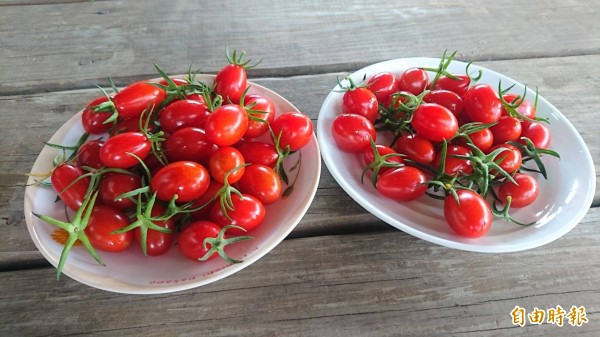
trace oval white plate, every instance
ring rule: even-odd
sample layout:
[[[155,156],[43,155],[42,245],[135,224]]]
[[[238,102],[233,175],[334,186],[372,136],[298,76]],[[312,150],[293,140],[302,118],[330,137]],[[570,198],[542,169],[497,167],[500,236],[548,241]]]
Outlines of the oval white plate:
[[[109,291],[136,294],[150,294],[165,293],[189,289],[216,281],[234,273],[252,264],[271,250],[287,236],[299,222],[309,207],[315,195],[320,177],[321,164],[318,144],[314,135],[311,140],[301,151],[302,163],[294,190],[288,197],[266,207],[267,211],[263,224],[251,233],[255,239],[234,244],[227,248],[228,254],[237,259],[245,259],[242,263],[232,265],[218,258],[202,263],[191,261],[182,256],[177,247],[173,247],[165,255],[157,257],[144,257],[137,243],[120,253],[99,252],[106,267],[98,265],[82,246],[73,248],[63,269],[64,274],[84,284]],[[36,246],[48,261],[56,267],[63,246],[54,241],[51,237],[54,227],[33,216],[32,211],[58,218],[65,218],[63,202],[55,203],[56,194],[52,188],[32,184],[36,181],[30,178],[25,192],[24,211],[29,232]],[[50,139],[51,143],[70,145],[75,143],[84,131],[81,122],[81,111],[63,125]],[[249,93],[260,94],[272,100],[277,108],[277,115],[290,111],[299,111],[290,102],[267,88],[251,83]],[[56,149],[44,147],[33,166],[32,173],[46,172],[50,170],[53,157],[57,154]],[[212,83],[214,75],[197,75],[198,80],[208,83]],[[289,157],[286,161],[288,171],[298,158],[298,153]],[[289,174],[291,181],[297,171]]]
[[[338,149],[330,132],[333,119],[341,113],[342,94],[337,86],[326,98],[320,110],[317,128],[317,134],[324,162],[335,179],[351,197],[368,211],[389,224],[407,233],[428,241],[452,248],[472,251],[493,253],[525,250],[546,244],[564,235],[579,223],[590,207],[595,191],[595,170],[589,150],[572,124],[553,106],[540,95],[536,115],[549,118],[552,137],[551,148],[561,155],[560,160],[549,157],[544,158],[549,180],[539,177],[541,193],[538,199],[527,208],[510,211],[514,218],[526,222],[537,220],[539,224],[529,227],[521,227],[495,218],[491,229],[484,237],[473,239],[459,237],[444,223],[442,202],[425,196],[407,203],[399,203],[379,195],[370,183],[361,184],[362,159],[358,156]],[[368,66],[350,75],[356,83],[360,82],[365,74],[369,78],[378,72],[389,71],[397,75],[411,67],[437,67],[440,60],[433,58],[408,58],[386,61]],[[496,88],[500,79],[504,88],[516,84],[510,92],[523,95],[524,85],[491,70],[472,65],[468,71],[473,72],[481,69],[484,75],[478,83],[487,83]],[[466,62],[453,61],[447,71],[453,73],[465,73]],[[532,102],[536,93],[528,88],[526,98]]]

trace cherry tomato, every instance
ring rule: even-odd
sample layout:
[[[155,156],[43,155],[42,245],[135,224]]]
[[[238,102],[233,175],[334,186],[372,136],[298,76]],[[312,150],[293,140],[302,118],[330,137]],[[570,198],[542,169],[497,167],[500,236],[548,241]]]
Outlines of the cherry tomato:
[[[137,132],[126,132],[109,138],[102,147],[100,151],[100,160],[105,167],[126,169],[133,167],[139,163],[135,157],[128,154],[131,153],[143,160],[151,152],[151,145],[147,138],[143,133]]]
[[[271,204],[280,199],[282,191],[282,185],[279,177],[273,169],[267,166],[258,164],[252,164],[247,166],[243,176],[241,178],[238,183],[238,187],[240,192],[254,196],[265,205]]]
[[[76,158],[78,167],[82,167],[86,166],[98,169],[104,166],[100,160],[100,151],[103,145],[104,145],[104,141],[98,140],[92,140],[87,142],[86,142],[79,147]]]
[[[469,137],[471,140],[472,144],[479,148],[481,151],[486,152],[490,149],[494,142],[494,137],[492,132],[489,128],[487,129],[483,129],[470,134]],[[461,139],[460,144],[465,143]]]
[[[121,210],[126,210],[134,208],[136,205],[131,199],[126,198],[115,200],[117,197],[125,193],[132,191],[141,187],[141,178],[137,175],[131,175],[123,173],[111,172],[103,176],[98,187],[98,196],[103,203]]]
[[[413,113],[412,125],[415,131],[421,136],[433,142],[437,142],[449,139],[455,135],[458,130],[458,121],[452,112],[441,105],[429,103],[423,103]]]
[[[194,127],[185,127],[177,130],[168,137],[164,143],[164,152],[170,162],[181,161],[194,161],[202,164],[206,163],[211,154],[218,148],[208,140],[205,131],[202,129]]]
[[[375,154],[372,148],[370,147],[365,148],[363,154],[363,160],[366,167],[372,164],[375,160]],[[379,155],[383,157],[389,154],[399,154],[394,150],[386,145],[377,144],[376,149]],[[403,157],[394,155],[386,159],[386,162],[391,163],[400,164],[404,163]],[[395,168],[393,167],[382,167],[379,171],[379,175],[383,174]]]
[[[380,72],[369,79],[367,83],[367,87],[376,97],[378,102],[385,106],[389,105],[391,99],[390,95],[400,90],[398,89],[399,85],[398,80],[394,74],[390,72]]]
[[[211,247],[208,244],[205,250],[204,245],[204,241],[208,238],[216,238],[221,231],[221,227],[214,223],[209,221],[197,221],[188,225],[180,234],[178,240],[178,245],[182,255],[191,260],[197,261],[201,258],[204,257]],[[217,254],[213,254],[207,259],[209,260],[217,256]]]
[[[83,111],[81,119],[83,127],[86,132],[90,134],[102,134],[108,131],[115,125],[111,123],[103,124],[113,114],[110,112],[94,112],[94,107],[109,100],[104,95],[95,99],[88,104]]]
[[[423,96],[423,101],[429,103],[435,103],[439,105],[443,106],[450,110],[454,115],[458,117],[463,110],[464,106],[464,102],[460,96],[454,92],[447,90],[433,90]]]
[[[428,165],[432,163],[435,157],[435,150],[433,144],[425,138],[417,134],[404,134],[399,138],[397,139],[392,148],[399,153],[406,155],[406,158],[421,164]]]
[[[427,181],[426,175],[420,170],[416,168],[408,166],[403,166],[390,171],[380,176],[377,181],[376,186],[377,191],[383,195],[396,201],[403,202],[413,200],[425,194],[427,187],[426,181]]]
[[[183,85],[187,85],[189,83],[184,79],[170,77],[170,80],[178,87]],[[156,83],[167,86],[169,85],[166,80],[165,78],[161,79]]]
[[[488,129],[492,132],[495,145],[496,144],[505,143],[510,141],[514,141],[518,140],[522,133],[522,129],[521,122],[516,118],[508,116],[502,116],[495,125],[492,126]]]
[[[139,81],[128,86],[120,91],[114,96],[113,101],[120,117],[125,118],[138,118],[144,110],[148,110],[159,105],[166,97],[165,91],[145,81]]]
[[[497,122],[502,114],[502,104],[495,90],[489,84],[476,84],[468,90],[464,97],[464,108],[467,114],[472,121],[487,123]]]
[[[333,138],[339,148],[344,151],[351,152],[360,152],[370,146],[370,140],[376,141],[376,132],[372,123],[366,118],[364,116],[352,114],[341,114],[335,118],[332,124],[332,132]]]
[[[229,146],[238,142],[246,132],[248,127],[248,116],[246,110],[241,106],[233,104],[227,104],[216,109],[207,117],[205,125],[205,130],[209,141],[219,146]]]
[[[510,93],[503,95],[504,102],[505,101],[508,103],[520,105],[516,109],[520,114],[530,119],[534,119],[536,114],[535,108],[532,104],[527,101],[523,101],[523,98],[519,95]],[[503,106],[502,111],[502,115],[508,115],[508,113]]]
[[[452,75],[458,79],[454,79],[446,76],[441,76],[435,84],[435,88],[431,88],[431,90],[446,90],[454,92],[460,96],[460,97],[464,97],[468,90],[471,82],[470,76],[462,74],[454,74]]]
[[[209,213],[212,206],[216,201],[215,197],[219,191],[223,187],[223,183],[219,183],[212,179],[206,192],[192,204],[191,209],[195,209],[203,206],[203,207],[191,213],[192,218],[196,220],[204,220],[208,219]]]
[[[224,214],[220,204],[216,203],[211,207],[210,214],[210,219],[217,224],[222,227],[229,225],[235,225],[243,228],[248,232],[250,232],[259,226],[262,222],[266,214],[266,211],[263,204],[256,198],[247,194],[242,194],[242,198],[237,195],[232,195],[233,210],[228,210],[227,213],[231,219],[229,219]],[[245,232],[236,228],[232,228],[228,233],[235,235],[240,235],[245,234]]]
[[[312,139],[313,131],[313,126],[311,121],[307,115],[297,112],[287,112],[276,117],[271,125],[273,131],[276,136],[282,135],[279,141],[279,145],[281,149],[285,149],[289,146],[290,151],[297,151],[303,147]]]
[[[539,185],[537,181],[534,177],[520,173],[516,173],[513,178],[517,184],[515,184],[507,179],[498,187],[498,197],[503,204],[507,204],[507,197],[511,195],[511,208],[521,208],[529,205],[535,201],[539,194]]]
[[[524,128],[521,135],[523,137],[529,138],[532,142],[536,148],[545,149],[549,148],[551,140],[551,134],[548,128],[544,124],[536,122],[523,122],[522,124]],[[525,141],[520,140],[521,143],[525,144]]]
[[[447,154],[445,162],[444,172],[449,175],[452,176],[456,174],[462,174],[467,175],[473,172],[473,168],[471,162],[466,159],[453,157],[453,155],[460,155],[462,156],[471,154],[469,148],[459,145],[449,145],[447,148]],[[435,167],[439,167],[441,159],[441,152],[436,155],[435,161]]]
[[[512,145],[508,144],[499,144],[491,147],[488,151],[490,153],[499,148],[506,148],[496,156],[494,161],[496,162],[501,161],[497,164],[509,174],[516,171],[521,167],[522,161],[522,157],[521,153],[518,148]],[[492,171],[492,175],[497,173]]]
[[[127,217],[117,209],[110,206],[102,205],[95,205],[91,213],[87,227],[85,228],[85,232],[90,242],[94,248],[104,251],[111,252],[119,252],[123,251],[129,247],[133,238],[133,234],[131,231],[115,234],[110,234],[113,232],[129,225],[129,221]]]
[[[143,117],[140,126],[140,118],[133,118],[121,119],[109,133],[111,137],[120,134],[128,132],[141,132],[142,128],[140,127],[146,125],[147,117]],[[151,133],[155,131],[155,127],[152,123],[148,123],[148,129],[147,131]]]
[[[178,197],[177,202],[188,202],[199,198],[208,189],[210,178],[207,170],[200,164],[190,161],[178,161],[167,165],[159,170],[153,177],[150,184],[151,190],[157,193],[157,198],[164,201],[170,201],[176,194]]]
[[[455,232],[461,236],[471,238],[477,238],[482,236],[490,230],[493,218],[489,206],[483,198],[474,191],[461,189],[457,191],[458,202],[451,193],[444,199],[444,216],[448,224]]]
[[[376,96],[368,88],[359,87],[348,90],[344,93],[342,99],[342,114],[357,114],[365,117],[372,123],[374,123],[378,114],[378,102]]]
[[[236,144],[236,148],[241,152],[244,158],[246,163],[251,163],[264,165],[269,167],[274,168],[279,157],[279,156],[274,145],[270,143],[261,142],[257,141],[244,141]]]
[[[148,229],[146,236],[146,254],[150,256],[158,256],[167,252],[173,244],[174,240],[176,226],[173,218],[166,221],[152,221],[156,225],[170,230],[173,232],[167,233],[162,232],[152,229]],[[167,211],[165,207],[157,203],[153,207],[151,214],[152,217],[157,217],[163,215]],[[141,227],[137,227],[133,231],[134,235],[141,248],[142,242]]]
[[[189,99],[176,101],[171,103],[161,110],[159,116],[160,127],[166,132],[173,133],[177,130],[184,127],[191,127],[204,128],[206,120],[210,112],[201,95],[197,98],[202,101]]]
[[[227,180],[229,184],[233,184],[239,181],[242,177],[246,169],[243,165],[245,164],[244,158],[241,152],[234,147],[227,146],[219,148],[211,154],[208,163],[208,167],[210,174],[213,178],[215,180],[220,183],[224,183],[226,175],[229,173]],[[233,171],[236,167],[237,169]]]
[[[399,80],[399,90],[409,92],[414,95],[418,95],[422,93],[427,85],[429,79],[426,71],[422,69],[418,68],[409,68],[400,75]]]
[[[252,94],[245,96],[243,104],[246,106],[253,104],[251,108],[253,117],[261,120],[257,120],[249,119],[248,129],[243,137],[250,138],[258,137],[268,132],[268,125],[274,120],[276,111],[275,105],[272,101],[265,97]]]
[[[245,68],[243,66],[235,64],[228,64],[218,72],[215,78],[215,86],[214,91],[223,97],[224,102],[238,104],[243,93],[246,89],[247,85],[247,77]]]
[[[77,211],[83,203],[90,183],[90,178],[88,177],[80,178],[84,174],[84,171],[76,165],[63,163],[56,167],[53,171],[51,177],[51,182],[54,189],[62,201],[72,210]],[[73,183],[78,177],[80,179]]]

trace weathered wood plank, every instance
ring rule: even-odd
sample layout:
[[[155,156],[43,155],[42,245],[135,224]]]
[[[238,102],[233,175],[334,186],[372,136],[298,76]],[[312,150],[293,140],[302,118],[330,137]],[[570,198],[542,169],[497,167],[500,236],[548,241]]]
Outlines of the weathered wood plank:
[[[166,335],[259,336],[395,336],[508,336],[523,334],[535,336],[596,335],[600,330],[600,261],[596,258],[600,253],[599,208],[593,208],[579,226],[559,240],[537,249],[512,254],[479,254],[449,249],[422,241],[398,231],[356,235],[337,235],[287,240],[258,262],[238,273],[214,284],[170,295],[140,296],[115,294],[93,289],[66,278],[56,282],[52,268],[0,273],[0,334],[13,336],[84,335],[162,336]],[[514,327],[509,313],[517,305],[530,312],[535,307],[545,310],[560,305],[568,310],[572,305],[585,307],[589,322],[580,327],[545,325],[540,326]]]
[[[29,172],[34,161],[42,147],[42,142],[48,139],[75,112],[98,94],[97,88],[71,91],[0,97],[0,115],[2,119],[0,126],[3,141],[2,154],[0,158],[0,224],[6,231],[0,239],[0,267],[14,264],[14,252],[36,252],[26,229],[23,212],[24,173]],[[596,173],[600,172],[600,141],[597,136],[597,131],[600,127],[600,121],[597,117],[597,108],[600,104],[600,83],[595,79],[600,78],[600,56],[580,56],[575,57],[484,62],[480,64],[506,74],[520,81],[538,86],[542,95],[550,101],[570,119],[586,141],[596,165]],[[317,196],[306,216],[291,235],[295,237],[346,231],[380,230],[386,226],[369,214],[342,191],[324,166]],[[344,73],[335,73],[309,76],[298,76],[286,78],[260,78],[255,81],[274,90],[290,100],[296,106],[315,120],[322,102],[335,83],[337,76]],[[600,203],[600,186],[596,187],[595,204]]]
[[[254,59],[263,59],[262,74],[268,76],[283,72],[288,75],[314,73],[315,68],[324,71],[340,70],[339,65],[346,65],[350,68],[392,58],[414,56],[439,56],[444,49],[459,50],[461,59],[494,60],[597,54],[600,50],[600,23],[597,19],[600,9],[596,1],[540,1],[524,3],[516,0],[477,4],[470,1],[453,1],[451,5],[441,1],[379,1],[375,4],[362,1],[326,2],[310,5],[304,3],[267,0],[249,2],[191,1],[168,4],[158,0],[144,2],[143,16],[139,8],[122,1],[65,3],[23,6],[5,6],[0,13],[0,35],[2,39],[0,72],[6,80],[0,83],[0,94],[4,95],[89,87],[111,75],[120,82],[125,78],[144,76],[153,72],[152,60],[173,72],[186,72],[190,62],[208,72],[214,72],[225,64],[224,51],[226,45],[236,48],[245,48]]]

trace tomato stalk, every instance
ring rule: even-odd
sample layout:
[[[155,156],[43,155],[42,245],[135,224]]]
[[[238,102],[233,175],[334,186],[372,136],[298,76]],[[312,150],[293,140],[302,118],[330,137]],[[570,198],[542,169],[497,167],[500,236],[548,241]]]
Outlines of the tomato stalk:
[[[281,131],[277,136],[269,124],[269,131],[277,153],[277,160],[275,164],[274,169],[277,174],[282,180],[286,185],[290,183],[286,173],[283,165],[284,161],[292,152],[288,144],[285,149],[281,149],[280,144],[282,133]]]
[[[527,91],[527,85],[524,88],[523,96],[516,96],[511,102],[507,102],[503,96],[507,92],[514,86],[514,84],[506,89],[502,89],[501,81],[499,80],[498,87],[499,98],[501,102],[503,107],[511,117],[512,117],[531,122],[540,122],[549,123],[549,119],[540,117],[530,118],[521,114],[517,109],[525,102],[525,98]],[[538,102],[539,93],[536,87],[536,91],[534,107],[534,111],[536,111]]]
[[[261,59],[257,62],[253,64],[251,64],[251,59],[244,61],[244,57],[246,56],[246,51],[244,50],[240,51],[238,55],[238,53],[236,49],[234,49],[233,54],[229,54],[229,48],[230,47],[226,46],[226,56],[229,63],[230,64],[236,65],[240,66],[246,70],[251,69],[259,65],[262,61],[262,59]]]
[[[525,227],[533,225],[537,222],[535,221],[534,221],[530,223],[523,223],[516,220],[510,216],[509,212],[511,204],[512,199],[511,195],[506,198],[506,203],[503,209],[499,210],[497,207],[495,199],[492,206],[492,214],[497,217],[499,217],[503,219],[508,222],[516,224]]]
[[[239,236],[227,239],[225,239],[225,235],[228,229],[234,228],[241,230],[245,232],[246,230],[241,227],[233,225],[229,225],[223,227],[219,233],[215,238],[207,237],[203,242],[203,248],[208,251],[201,257],[197,261],[205,261],[209,259],[215,252],[222,258],[226,261],[230,263],[235,264],[243,262],[242,260],[237,260],[230,257],[225,253],[224,248],[229,245],[237,242],[255,239],[250,236]]]
[[[379,175],[379,171],[383,168],[397,168],[405,165],[397,162],[388,161],[389,158],[396,157],[403,157],[404,155],[397,153],[392,153],[385,155],[380,155],[375,143],[371,137],[370,141],[370,145],[373,152],[374,158],[373,162],[366,166],[363,170],[361,176],[361,184],[364,183],[364,177],[366,173],[370,170],[372,170],[371,181],[374,187],[376,187],[377,179]]]
[[[524,170],[537,172],[542,174],[542,175],[547,181],[547,172],[543,163],[541,159],[541,154],[546,154],[560,159],[560,155],[555,151],[548,149],[544,149],[536,148],[532,141],[526,137],[519,138],[525,142],[524,144],[512,141],[507,143],[516,147],[524,154],[523,158],[523,162],[531,161],[532,159],[537,166],[538,170],[530,169],[531,168],[520,167]]]
[[[438,68],[429,68],[425,67],[420,69],[428,71],[435,72],[436,74],[430,85],[431,90],[435,89],[435,86],[437,82],[442,75],[455,80],[459,80],[459,78],[448,72],[447,69],[456,55],[457,51],[455,51],[450,55],[446,57],[447,51],[445,49],[441,58]]]

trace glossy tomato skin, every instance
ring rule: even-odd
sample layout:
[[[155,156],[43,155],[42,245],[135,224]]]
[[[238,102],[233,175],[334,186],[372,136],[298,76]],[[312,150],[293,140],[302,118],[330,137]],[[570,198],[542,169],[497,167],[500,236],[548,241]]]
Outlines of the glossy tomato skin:
[[[406,155],[406,158],[421,164],[428,165],[432,163],[435,157],[435,149],[432,143],[427,139],[417,134],[404,134],[393,144],[393,149],[399,153]]]
[[[83,127],[86,132],[90,134],[102,134],[108,131],[113,127],[113,123],[109,123],[105,124],[103,123],[113,114],[110,112],[94,112],[94,107],[109,100],[106,96],[102,96],[95,99],[88,104],[83,111],[81,119]]]
[[[140,81],[132,84],[121,90],[114,96],[113,101],[120,117],[125,118],[138,118],[144,110],[150,109],[157,106],[165,99],[166,95],[165,91],[152,85],[145,81]]]
[[[522,137],[525,137],[530,139],[536,148],[544,149],[548,149],[550,147],[551,139],[551,134],[549,129],[544,124],[537,122],[522,122],[523,130],[521,134]],[[523,140],[518,141],[524,144],[526,143]]]
[[[96,205],[93,209],[87,226],[85,232],[90,242],[94,248],[104,251],[111,252],[120,252],[126,250],[131,244],[133,237],[132,231],[116,234],[110,234],[113,232],[129,225],[129,221],[127,217],[117,209],[110,206],[102,205]]]
[[[257,141],[243,141],[237,144],[236,143],[236,148],[241,152],[244,158],[246,163],[251,163],[265,165],[274,168],[279,157],[274,144]]]
[[[146,239],[146,254],[150,256],[160,256],[167,252],[172,246],[174,241],[176,225],[174,219],[172,218],[166,221],[153,221],[153,223],[160,227],[172,230],[170,233],[165,233],[152,229],[148,229]],[[155,204],[152,209],[151,216],[156,217],[163,215],[167,211],[165,207],[159,204]],[[142,243],[141,232],[140,228],[136,227],[133,231],[134,235],[141,248]]]
[[[243,137],[247,130],[248,126],[248,115],[244,108],[235,104],[227,104],[216,109],[206,118],[205,128],[206,134],[209,141],[219,146],[230,146],[235,144]]]
[[[464,97],[464,108],[468,116],[472,121],[486,123],[493,123],[498,121],[502,114],[502,104],[494,88],[487,84],[476,84],[468,90]]]
[[[94,168],[98,169],[104,166],[100,160],[100,151],[103,145],[104,145],[104,141],[98,140],[92,140],[85,143],[80,146],[77,152],[76,160],[79,167],[83,167],[85,166]]]
[[[143,160],[147,157],[151,150],[151,145],[146,136],[140,132],[126,132],[109,138],[102,147],[100,151],[100,160],[105,167],[127,169],[139,164],[138,160],[127,153],[131,153]]]
[[[516,171],[521,167],[522,161],[522,156],[520,150],[514,146],[509,144],[499,144],[491,147],[487,152],[492,152],[499,148],[505,148],[505,150],[501,152],[496,156],[494,161],[496,162],[501,161],[497,164],[505,171],[510,174]],[[496,174],[492,169],[491,173]]]
[[[489,206],[481,196],[472,190],[461,190],[456,191],[458,198],[458,203],[452,194],[448,195],[444,201],[444,216],[448,224],[458,235],[469,238],[477,238],[482,236],[488,232],[491,227],[493,218]]]
[[[98,198],[105,204],[121,210],[126,210],[133,209],[136,205],[134,202],[127,198],[115,200],[117,197],[125,193],[132,191],[141,187],[141,180],[140,176],[116,172],[111,172],[104,175],[101,180],[98,187]]]
[[[178,197],[177,202],[184,203],[197,199],[208,189],[210,178],[209,174],[205,167],[195,162],[189,161],[180,161],[169,164],[161,169],[153,176],[150,184],[151,190],[157,193],[157,198],[164,201],[170,201],[176,194]]]
[[[375,153],[371,147],[366,147],[363,153],[363,160],[365,167],[371,165],[375,160]],[[386,145],[377,144],[376,147],[377,152],[381,157],[392,154],[399,154],[394,150]],[[385,162],[398,164],[402,164],[405,162],[401,156],[394,155],[387,158]],[[379,171],[379,175],[383,174],[389,171],[395,169],[392,167],[381,167]]]
[[[250,119],[247,130],[244,136],[246,138],[253,138],[258,137],[268,132],[268,125],[275,119],[276,109],[275,104],[270,100],[264,96],[253,94],[245,96],[243,104],[246,106],[252,105],[251,110],[254,110],[253,117],[261,119],[263,121],[259,121]],[[261,110],[261,113],[256,112]]]
[[[426,175],[420,170],[416,168],[408,166],[405,166],[396,168],[380,176],[376,184],[376,188],[378,192],[387,197],[400,202],[404,202],[413,200],[425,194],[427,187],[426,181],[427,181]]]
[[[201,95],[197,100],[188,99],[184,100],[179,100],[171,103],[161,110],[159,114],[159,121],[162,129],[166,132],[173,133],[181,128],[188,127],[204,128],[206,121],[210,112]]]
[[[380,72],[371,77],[367,83],[367,87],[376,97],[378,102],[387,107],[391,101],[391,95],[399,90],[399,85],[397,77],[393,73],[389,72]]]
[[[473,168],[471,162],[467,159],[452,157],[455,155],[465,156],[470,154],[470,150],[466,147],[461,145],[449,145],[447,148],[447,154],[445,162],[444,172],[449,175],[452,176],[456,174],[462,174],[467,175],[473,172]],[[438,153],[435,159],[435,166],[438,168],[441,160],[441,153]]]
[[[436,89],[437,90],[446,90],[454,92],[460,96],[460,97],[464,97],[468,90],[471,82],[470,76],[463,74],[454,74],[452,75],[458,79],[454,79],[446,76],[441,76],[435,84],[435,88],[431,88],[432,90]]]
[[[239,181],[244,174],[245,170],[246,170],[244,158],[241,152],[234,147],[228,146],[224,147],[220,147],[209,156],[208,165],[209,172],[213,179],[220,183],[225,183],[225,176],[229,173],[227,180],[229,184],[233,184]],[[233,171],[236,167],[237,169]]]
[[[215,78],[215,92],[223,97],[224,102],[238,104],[243,93],[247,86],[247,77],[246,70],[242,66],[234,64],[228,64],[219,71]]]
[[[357,114],[365,117],[372,123],[374,123],[378,114],[378,102],[376,96],[369,89],[360,87],[347,90],[342,97],[342,114]]]
[[[515,104],[520,105],[516,109],[518,113],[528,118],[534,119],[536,115],[535,106],[528,101],[523,99],[520,95],[510,93],[503,95],[504,101],[511,104]],[[507,111],[503,106],[502,111],[503,116],[509,115]]]
[[[247,166],[244,174],[238,182],[238,187],[241,192],[255,197],[265,205],[271,204],[280,199],[282,192],[282,184],[280,179],[276,172],[271,168],[267,166],[258,164],[252,164]]]
[[[464,103],[462,99],[459,95],[454,92],[447,90],[433,90],[423,96],[423,101],[429,103],[434,103],[445,107],[451,111],[457,118],[464,108]]]
[[[400,75],[399,80],[399,90],[409,92],[415,96],[421,94],[425,89],[428,83],[429,78],[427,73],[425,70],[418,68],[409,68]]]
[[[177,130],[173,133],[169,135],[164,143],[164,148],[165,154],[170,162],[183,161],[194,161],[203,164],[205,164],[210,156],[217,148],[214,144],[210,142],[204,130],[196,127],[185,127]]]
[[[332,135],[335,142],[340,149],[344,151],[356,153],[361,152],[366,148],[370,146],[370,140],[376,141],[376,132],[372,123],[366,118],[364,116],[352,114],[341,114],[335,118],[332,124]]]
[[[291,151],[297,151],[306,145],[312,139],[313,133],[313,126],[309,117],[303,113],[297,112],[286,112],[276,117],[271,125],[273,131],[276,136],[281,135],[280,141],[279,145],[281,149],[286,149],[288,146]]]
[[[201,208],[196,211],[191,213],[192,218],[195,220],[208,220],[210,210],[212,206],[216,201],[216,197],[219,191],[223,187],[223,183],[219,183],[214,180],[211,180],[208,188],[205,193],[194,202],[191,209]]]
[[[486,152],[490,149],[494,142],[494,137],[492,131],[488,128],[489,129],[484,129],[473,133],[469,135],[469,137],[474,145],[478,147],[481,151]],[[465,142],[462,139],[461,144]]]
[[[458,130],[458,121],[452,112],[441,105],[429,103],[423,103],[414,112],[412,121],[412,125],[415,131],[421,136],[433,142],[439,142],[443,140],[447,140],[454,136]]]
[[[242,194],[242,198],[237,195],[232,195],[233,210],[228,210],[227,213],[231,219],[227,218],[223,212],[220,204],[216,203],[211,207],[210,214],[210,220],[222,227],[229,225],[234,225],[244,228],[246,232],[236,228],[232,228],[227,232],[234,235],[242,235],[255,229],[261,224],[266,214],[266,211],[263,204],[256,198],[247,194]]]
[[[501,116],[497,123],[489,128],[493,135],[494,141],[496,144],[509,142],[510,141],[515,141],[519,139],[521,135],[522,131],[522,126],[520,121],[516,118],[508,116]]]
[[[208,238],[216,238],[220,232],[222,228],[213,222],[207,221],[197,221],[189,224],[180,234],[178,240],[178,247],[183,256],[194,261],[198,261],[210,250],[210,245],[207,245],[206,250],[204,247],[204,240]],[[218,255],[214,254],[208,258],[208,260],[212,259]]]
[[[53,171],[51,177],[51,182],[54,189],[62,201],[72,210],[77,211],[82,205],[89,187],[90,181],[89,177],[82,178],[78,180],[72,185],[73,182],[84,174],[84,171],[76,165],[64,163],[56,167]]]
[[[498,187],[498,195],[499,199],[503,204],[507,204],[507,197],[511,195],[511,208],[520,208],[528,206],[536,200],[539,194],[539,186],[538,182],[534,177],[520,173],[516,173],[513,177],[517,184],[515,184],[507,179]]]

